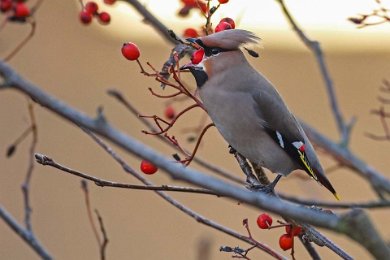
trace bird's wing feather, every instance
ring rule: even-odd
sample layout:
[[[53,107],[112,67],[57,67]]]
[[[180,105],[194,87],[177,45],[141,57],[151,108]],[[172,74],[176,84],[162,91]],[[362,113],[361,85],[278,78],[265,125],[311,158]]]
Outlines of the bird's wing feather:
[[[278,93],[267,80],[262,78],[265,88],[257,88],[253,96],[255,103],[255,110],[259,118],[259,122],[271,138],[292,158],[312,177],[316,180],[318,180],[317,176],[313,170],[311,163],[305,151],[306,147],[307,138],[301,128],[294,116],[289,110]],[[311,145],[307,147],[311,150]]]

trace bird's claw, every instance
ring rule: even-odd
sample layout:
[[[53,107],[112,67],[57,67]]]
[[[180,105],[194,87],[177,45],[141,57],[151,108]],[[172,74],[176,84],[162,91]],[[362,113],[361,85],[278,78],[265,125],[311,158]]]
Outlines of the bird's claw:
[[[265,193],[269,195],[275,195],[274,185],[267,185],[255,184],[251,184],[250,186],[249,184],[249,189],[256,192],[260,192]]]

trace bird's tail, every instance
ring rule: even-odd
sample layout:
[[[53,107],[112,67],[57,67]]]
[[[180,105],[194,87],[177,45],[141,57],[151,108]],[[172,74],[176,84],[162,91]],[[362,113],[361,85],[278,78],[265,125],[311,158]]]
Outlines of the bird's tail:
[[[324,173],[320,172],[316,169],[313,169],[315,174],[317,178],[317,181],[320,183],[327,189],[332,193],[337,200],[340,200],[340,198],[332,185],[328,179],[325,175]]]

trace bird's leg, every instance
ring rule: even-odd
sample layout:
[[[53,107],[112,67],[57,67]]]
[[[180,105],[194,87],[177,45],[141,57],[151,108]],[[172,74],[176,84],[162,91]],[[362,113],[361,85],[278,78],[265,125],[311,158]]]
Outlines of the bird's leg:
[[[274,195],[274,189],[276,185],[282,176],[278,174],[277,176],[270,184],[266,185],[262,185],[257,187],[253,187],[253,190],[259,191],[272,195]]]
[[[281,179],[282,175],[278,174],[276,178],[268,185],[266,186],[273,191],[276,185],[279,181]]]
[[[252,162],[250,162],[252,166],[253,171],[260,183],[260,184],[265,185],[269,185],[270,183],[270,182],[263,168],[259,164]]]
[[[259,181],[253,173],[252,169],[247,160],[244,156],[237,152],[233,147],[229,145],[229,153],[233,154],[239,165],[244,174],[245,174],[246,178],[247,187],[250,189],[253,189],[253,187],[257,187],[262,186]]]
[[[230,155],[231,154],[235,154],[237,151],[230,145],[228,147]]]

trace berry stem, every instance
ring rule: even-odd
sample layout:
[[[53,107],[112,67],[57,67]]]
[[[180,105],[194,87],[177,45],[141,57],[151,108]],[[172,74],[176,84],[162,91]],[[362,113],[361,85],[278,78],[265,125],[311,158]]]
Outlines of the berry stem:
[[[151,89],[153,88],[148,88],[148,89],[151,93],[153,95],[160,98],[172,98],[177,96],[184,93],[181,92],[180,91],[170,95],[162,95],[158,94]]]

